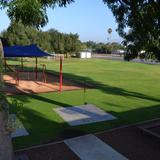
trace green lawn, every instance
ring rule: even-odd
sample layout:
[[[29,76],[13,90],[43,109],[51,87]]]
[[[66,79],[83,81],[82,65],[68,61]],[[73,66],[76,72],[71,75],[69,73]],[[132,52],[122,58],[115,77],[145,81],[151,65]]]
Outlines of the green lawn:
[[[63,68],[64,76],[80,81],[92,84],[96,88],[92,89],[88,89],[86,95],[86,101],[95,105],[107,112],[109,112],[118,117],[118,119],[116,120],[85,125],[74,127],[69,127],[52,109],[59,106],[69,106],[80,105],[84,103],[83,96],[83,90],[77,91],[71,91],[59,93],[50,93],[25,96],[13,96],[20,102],[24,103],[23,112],[20,116],[20,118],[27,129],[30,133],[30,136],[23,137],[14,139],[13,142],[15,149],[38,144],[50,141],[60,136],[64,129],[70,129],[81,130],[88,133],[102,131],[111,128],[123,125],[160,117],[160,65],[152,65],[136,63],[94,59],[88,60],[69,59],[64,61]],[[38,63],[46,63],[48,70],[58,73],[59,69],[59,61],[47,61],[41,58]],[[11,61],[8,63],[16,63],[15,61]],[[32,61],[28,63],[34,62]]]

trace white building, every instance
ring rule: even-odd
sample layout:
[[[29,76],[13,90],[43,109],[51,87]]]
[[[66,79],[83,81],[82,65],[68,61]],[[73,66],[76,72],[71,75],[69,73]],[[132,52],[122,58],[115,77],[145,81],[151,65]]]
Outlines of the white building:
[[[91,50],[86,50],[79,52],[77,55],[77,57],[82,58],[91,58],[92,56]]]

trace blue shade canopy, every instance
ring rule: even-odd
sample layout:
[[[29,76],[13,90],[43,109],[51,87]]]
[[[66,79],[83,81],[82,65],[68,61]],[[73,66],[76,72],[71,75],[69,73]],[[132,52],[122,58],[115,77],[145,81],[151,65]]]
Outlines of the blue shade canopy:
[[[17,46],[8,47],[4,47],[4,57],[40,57],[49,56],[51,55],[47,53],[42,51],[42,50],[35,45],[24,46],[20,46],[16,45]]]

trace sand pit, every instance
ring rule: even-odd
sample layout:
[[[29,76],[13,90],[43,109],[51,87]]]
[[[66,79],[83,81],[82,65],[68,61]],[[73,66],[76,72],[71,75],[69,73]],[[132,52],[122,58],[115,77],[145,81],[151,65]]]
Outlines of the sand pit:
[[[8,73],[3,76],[3,77],[5,84],[3,88],[3,90],[5,93],[10,95],[11,94],[30,93],[39,93],[54,92],[59,91],[59,77],[49,73],[46,73],[46,82],[43,82],[43,80],[42,73],[38,73],[38,77],[36,81],[35,78],[35,73],[33,72],[21,72],[19,78],[19,82],[17,85],[16,82],[15,74],[11,73]],[[84,87],[79,84],[76,84],[76,83],[66,79],[63,79],[63,82],[62,91],[75,90],[81,89]]]

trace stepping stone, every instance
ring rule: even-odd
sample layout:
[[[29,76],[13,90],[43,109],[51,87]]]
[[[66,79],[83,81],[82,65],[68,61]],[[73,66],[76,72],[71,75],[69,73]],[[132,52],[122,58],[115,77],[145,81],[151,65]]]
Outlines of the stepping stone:
[[[68,139],[64,141],[67,146],[82,160],[127,160],[127,158],[123,156],[123,155],[119,153],[110,146],[99,139],[95,136],[91,134],[90,134],[88,135],[87,135],[75,138],[69,139]]]
[[[25,128],[19,128],[15,130],[11,135],[12,139],[13,138],[24,136],[28,136],[29,134]]]
[[[9,123],[12,123],[10,125],[12,126],[13,125],[15,129],[15,131],[11,133],[11,137],[14,138],[18,137],[25,136],[29,135],[28,131],[26,130],[22,123],[17,117],[15,114],[10,114],[9,117]]]
[[[105,112],[94,105],[90,104],[88,104],[86,105],[70,107],[61,107],[54,109],[53,110],[61,116],[70,126],[74,126],[79,125],[92,123],[97,122],[112,120],[116,119],[117,118],[110,114]]]

